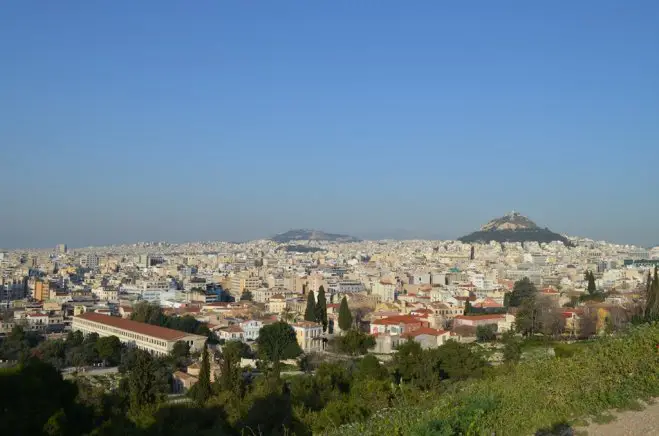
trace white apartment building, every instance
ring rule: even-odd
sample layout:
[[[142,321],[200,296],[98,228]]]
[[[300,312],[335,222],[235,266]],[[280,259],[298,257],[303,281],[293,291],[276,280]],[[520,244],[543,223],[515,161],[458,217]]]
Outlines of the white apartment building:
[[[94,254],[88,254],[88,255],[82,258],[81,261],[81,265],[84,267],[92,269],[97,269],[99,266],[100,261],[100,257],[98,255]]]
[[[336,294],[347,294],[363,292],[365,288],[362,282],[355,280],[342,280],[335,283],[328,285],[328,292]],[[315,292],[317,295],[317,290]]]
[[[396,285],[388,281],[381,280],[374,283],[371,292],[371,294],[379,297],[381,302],[393,302],[395,299],[395,295]]]
[[[244,340],[254,340],[258,339],[260,330],[263,326],[263,322],[259,320],[248,320],[241,323],[240,326],[244,333]]]
[[[92,289],[92,293],[101,300],[110,301],[114,301],[118,300],[119,296],[119,292],[117,289],[100,287],[98,288]]]
[[[409,284],[414,285],[419,285],[430,284],[431,282],[431,274],[426,272],[414,272],[409,275]]]
[[[206,337],[171,329],[98,313],[85,313],[78,316],[73,317],[72,326],[72,331],[80,331],[84,334],[97,333],[100,337],[115,336],[123,343],[149,352],[155,355],[166,355],[170,353],[174,345],[178,341],[186,342],[190,347],[191,351],[197,351],[202,349],[206,341]]]

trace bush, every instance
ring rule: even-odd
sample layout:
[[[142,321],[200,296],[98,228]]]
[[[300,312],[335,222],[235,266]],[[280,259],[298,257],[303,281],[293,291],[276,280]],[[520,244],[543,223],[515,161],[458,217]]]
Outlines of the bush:
[[[531,434],[540,428],[550,428],[557,423],[569,422],[583,416],[596,415],[608,409],[625,407],[640,398],[647,398],[659,395],[659,354],[656,349],[659,339],[659,324],[635,327],[625,336],[603,338],[569,357],[525,362],[513,367],[495,377],[459,383],[453,392],[442,396],[430,409],[421,407],[404,407],[392,409],[365,422],[353,424],[339,428],[335,434],[346,435],[416,434],[420,435],[467,434]]]

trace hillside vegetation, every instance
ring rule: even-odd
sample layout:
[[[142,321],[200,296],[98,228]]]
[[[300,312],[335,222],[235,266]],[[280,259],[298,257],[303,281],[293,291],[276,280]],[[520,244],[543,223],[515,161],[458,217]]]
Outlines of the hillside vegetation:
[[[450,393],[436,398],[428,408],[401,405],[377,414],[365,422],[351,424],[339,428],[332,434],[341,435],[473,435],[511,435],[532,434],[537,430],[572,421],[588,415],[596,415],[610,408],[622,408],[632,405],[639,399],[645,399],[659,395],[659,324],[633,327],[626,335],[605,338],[580,352],[568,357],[526,362],[511,366],[505,366],[487,378],[459,383]]]

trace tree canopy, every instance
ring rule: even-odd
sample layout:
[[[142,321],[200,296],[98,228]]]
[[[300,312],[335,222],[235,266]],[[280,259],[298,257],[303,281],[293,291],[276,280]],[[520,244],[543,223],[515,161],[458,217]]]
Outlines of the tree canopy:
[[[345,296],[341,300],[339,311],[338,323],[342,331],[347,331],[351,329],[353,320],[352,315],[348,306],[347,300]]]
[[[323,331],[327,331],[328,323],[327,308],[327,304],[325,292],[324,288],[322,285],[319,287],[317,301],[314,311],[315,311],[315,321],[323,325]]]
[[[535,285],[527,278],[529,277],[525,277],[518,281],[514,284],[512,293],[510,294],[509,303],[508,301],[510,307],[518,307],[522,305],[525,300],[533,299],[537,294],[537,289]]]
[[[204,345],[202,353],[202,358],[198,381],[194,386],[190,393],[195,402],[201,405],[205,404],[211,395],[211,385],[210,362],[208,347]]]
[[[336,338],[336,344],[339,351],[346,354],[353,355],[362,355],[367,353],[369,349],[375,346],[375,339],[370,335],[358,331],[354,329],[350,329],[343,336]]]
[[[590,295],[594,295],[597,291],[597,289],[594,275],[592,271],[587,271],[585,277],[586,275],[587,285],[587,291]]]
[[[279,361],[285,359],[294,358],[300,355],[302,351],[297,341],[294,329],[288,324],[282,321],[279,321],[261,328],[257,342],[259,356],[264,360],[273,364],[277,376],[279,372]]]
[[[304,315],[304,321],[316,322],[316,307],[315,309],[316,303],[313,291],[307,294],[307,302],[306,309]]]

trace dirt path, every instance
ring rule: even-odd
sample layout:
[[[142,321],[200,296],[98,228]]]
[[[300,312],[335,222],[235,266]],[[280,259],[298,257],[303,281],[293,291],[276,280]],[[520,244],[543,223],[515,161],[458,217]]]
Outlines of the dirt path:
[[[606,424],[592,424],[587,427],[578,429],[578,430],[587,432],[589,436],[642,436],[659,435],[659,401],[655,400],[654,404],[650,404],[642,411],[611,412],[618,419]]]

